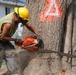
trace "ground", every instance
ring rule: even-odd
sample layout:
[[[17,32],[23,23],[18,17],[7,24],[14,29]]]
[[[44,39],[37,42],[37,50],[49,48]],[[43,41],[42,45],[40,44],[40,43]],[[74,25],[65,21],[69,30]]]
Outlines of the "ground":
[[[0,75],[2,75],[7,72],[7,69],[4,61],[2,64],[2,67],[0,69]]]

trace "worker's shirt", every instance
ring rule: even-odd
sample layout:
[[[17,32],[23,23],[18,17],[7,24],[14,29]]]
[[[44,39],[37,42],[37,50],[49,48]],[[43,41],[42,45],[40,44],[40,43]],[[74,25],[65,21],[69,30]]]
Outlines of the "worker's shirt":
[[[11,25],[11,27],[7,35],[9,37],[11,37],[15,32],[17,28],[18,27],[15,27],[13,20],[13,16],[14,12],[13,12],[9,14],[0,19],[0,38],[2,34],[2,28],[5,22],[6,23],[10,23]],[[18,25],[17,24],[17,26],[18,26]]]

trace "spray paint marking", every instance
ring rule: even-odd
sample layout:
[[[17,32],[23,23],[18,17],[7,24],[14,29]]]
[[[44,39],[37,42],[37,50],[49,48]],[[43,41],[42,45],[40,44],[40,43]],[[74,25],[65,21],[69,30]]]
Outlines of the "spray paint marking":
[[[46,6],[44,11],[40,13],[40,21],[43,22],[46,20],[49,21],[56,20],[57,17],[62,17],[63,12],[61,7],[60,4],[60,0],[46,0]]]

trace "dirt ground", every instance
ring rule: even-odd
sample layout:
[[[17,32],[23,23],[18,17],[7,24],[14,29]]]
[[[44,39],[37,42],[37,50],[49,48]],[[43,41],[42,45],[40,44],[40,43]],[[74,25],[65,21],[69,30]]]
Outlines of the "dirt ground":
[[[1,67],[0,70],[0,75],[2,75],[7,72],[7,68],[6,67],[5,62],[3,62]]]
[[[2,75],[6,73],[7,69],[5,68],[1,68],[0,71],[0,75]]]

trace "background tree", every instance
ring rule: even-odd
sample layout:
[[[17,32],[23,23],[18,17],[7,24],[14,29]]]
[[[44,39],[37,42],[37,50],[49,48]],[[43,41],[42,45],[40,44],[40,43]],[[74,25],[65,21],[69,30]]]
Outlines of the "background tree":
[[[64,52],[67,53],[72,50],[74,55],[76,48],[75,44],[76,46],[76,32],[75,28],[76,28],[75,22],[76,18],[75,19],[76,15],[76,1],[74,0],[26,0],[26,7],[29,9],[30,13],[30,17],[31,17],[30,23],[35,27],[42,39],[44,43],[44,48],[47,49],[51,50]],[[24,71],[24,75],[75,75],[76,73],[76,68],[75,70],[76,66],[72,66],[72,69],[70,64],[69,61],[70,61],[69,59],[67,63],[66,61],[67,59],[66,57],[62,57],[62,58],[58,55],[54,53],[50,54],[52,53],[44,53],[30,52],[26,51],[25,54],[27,54],[26,61],[28,61],[28,66],[25,62],[26,66],[26,67]],[[35,35],[29,31],[25,28],[24,27],[23,38],[26,36],[31,35]],[[52,1],[53,1],[53,5],[50,11],[51,12],[46,12],[50,6]],[[71,61],[71,63],[75,65],[76,65],[75,60],[75,59]],[[47,15],[49,13],[51,13],[51,16]],[[46,13],[46,17],[44,14],[44,13]],[[52,13],[55,13],[53,16]],[[56,14],[57,12],[58,10],[58,14]],[[57,6],[58,8],[55,7]],[[72,62],[73,61],[73,63]]]

